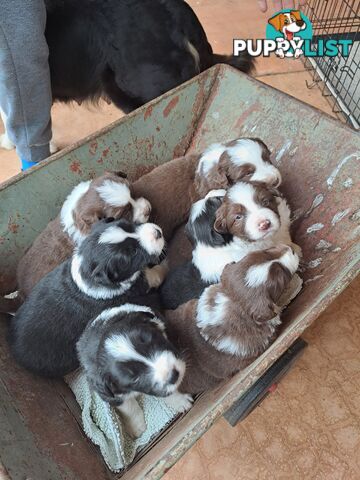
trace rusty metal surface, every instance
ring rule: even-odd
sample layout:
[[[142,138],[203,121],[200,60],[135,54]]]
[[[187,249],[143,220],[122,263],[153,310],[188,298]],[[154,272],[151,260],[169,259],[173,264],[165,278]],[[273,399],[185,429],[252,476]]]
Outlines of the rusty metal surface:
[[[258,136],[268,144],[284,178],[283,188],[297,217],[293,225],[295,237],[304,249],[304,289],[284,314],[284,328],[278,339],[256,362],[215,391],[202,396],[189,413],[179,420],[161,440],[122,477],[127,480],[142,478],[155,479],[160,477],[216,420],[293,342],[355,276],[359,267],[360,206],[359,202],[360,158],[360,138],[358,134],[322,113],[228,67],[218,66],[82,142],[74,148],[60,153],[45,165],[37,167],[32,173],[20,176],[0,189],[0,285],[4,290],[13,277],[17,260],[36,235],[57,212],[68,191],[80,180],[94,176],[106,168],[120,169],[136,176],[155,165],[187,151],[200,150],[214,141],[222,141],[241,136]],[[68,412],[68,403],[53,385],[33,379],[12,364],[2,347],[0,354],[3,370],[0,377],[12,397],[25,426],[30,430],[37,448],[65,473],[64,478],[86,478],[88,455],[100,479],[105,475],[101,461],[81,435],[72,412]],[[78,438],[78,459],[55,448],[65,431]],[[41,388],[45,388],[47,402],[41,399]],[[61,423],[63,409],[67,411],[66,422]],[[38,401],[30,403],[32,391]],[[44,414],[48,419],[43,428],[42,418]]]

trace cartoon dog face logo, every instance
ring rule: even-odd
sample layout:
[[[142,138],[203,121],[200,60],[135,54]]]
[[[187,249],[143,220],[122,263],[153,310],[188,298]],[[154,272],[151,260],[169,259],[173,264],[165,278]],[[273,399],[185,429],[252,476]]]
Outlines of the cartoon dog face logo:
[[[285,39],[289,40],[293,40],[294,34],[306,28],[306,24],[302,18],[299,10],[293,10],[287,13],[280,13],[269,19],[269,23],[278,31],[282,33]]]
[[[300,39],[295,34],[299,32],[306,29],[306,23],[302,18],[299,10],[291,10],[290,12],[284,13],[279,13],[274,16],[268,20],[268,23],[274,27],[278,31],[282,34],[285,40],[290,41]],[[282,49],[278,49],[276,52],[277,55],[281,57],[288,56],[292,56],[299,57],[303,53],[301,50],[295,51],[295,54],[289,52],[285,55]]]

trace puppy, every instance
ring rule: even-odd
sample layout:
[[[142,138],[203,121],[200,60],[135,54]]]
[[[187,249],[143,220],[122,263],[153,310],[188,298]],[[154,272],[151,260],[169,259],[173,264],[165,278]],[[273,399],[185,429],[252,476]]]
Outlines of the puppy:
[[[194,203],[191,209],[189,219],[185,228],[188,237],[193,246],[193,256],[196,256],[196,251],[199,246],[206,246],[209,250],[209,256],[208,261],[211,261],[212,256],[218,248],[222,248],[231,240],[231,236],[218,233],[213,226],[215,221],[217,209],[221,206],[222,198],[225,194],[225,190],[212,190],[205,198]],[[168,309],[175,309],[180,305],[194,298],[199,298],[203,291],[210,283],[202,278],[201,271],[191,260],[170,270],[163,283],[160,289],[160,296],[163,308]]]
[[[142,224],[148,220],[151,210],[151,206],[147,200],[143,198],[133,199],[131,195],[131,188],[128,181],[124,179],[122,173],[109,172],[91,181],[82,182],[75,187],[64,202],[60,214],[45,228],[19,262],[17,270],[17,280],[19,293],[22,299],[26,298],[39,280],[61,263],[71,256],[75,246],[80,244],[90,232],[92,225],[100,219],[107,217],[119,218],[123,217]]]
[[[165,331],[165,323],[148,307],[128,303],[121,306],[105,310],[88,324],[77,345],[78,355],[90,386],[105,401],[116,407],[124,419],[126,430],[133,437],[138,437],[146,428],[143,412],[136,400],[136,396],[141,393],[161,397],[176,396],[177,389],[183,378],[185,370],[185,365],[176,349],[167,338]],[[183,396],[182,408],[190,408],[191,404],[190,397]]]
[[[143,274],[144,269],[149,265],[159,263],[164,247],[164,239],[160,227],[150,223],[136,224],[123,219],[112,221],[105,219],[94,224],[90,233],[75,250],[72,259],[68,259],[43,278],[34,288],[25,302],[17,312],[10,324],[9,337],[10,348],[16,360],[27,369],[40,375],[52,377],[60,377],[79,367],[76,352],[76,343],[89,321],[105,309],[131,301],[143,305],[151,304],[157,299],[147,293],[150,287]]]
[[[207,246],[200,244],[193,255],[193,262],[201,273],[203,280],[211,283],[218,282],[223,269],[228,263],[240,261],[244,256],[253,251],[272,247],[281,244],[291,245],[300,256],[301,248],[292,242],[290,234],[290,209],[286,200],[278,190],[268,186],[261,182],[253,182],[241,181],[228,190],[220,207],[216,212],[214,227],[215,231],[223,235],[231,235],[232,240],[215,252]]]
[[[270,162],[270,152],[264,143],[258,139],[244,138],[221,144],[213,144],[200,155],[190,154],[161,165],[142,177],[133,184],[133,191],[134,197],[145,197],[150,201],[152,208],[151,220],[162,227],[166,240],[170,239],[175,229],[187,220],[191,206],[195,202],[205,197],[209,191],[217,189],[226,189],[243,178],[262,181],[271,185],[278,185],[282,182],[280,172]]]
[[[195,394],[214,388],[223,380],[228,378],[241,369],[245,367],[266,350],[275,335],[277,326],[280,324],[278,300],[298,267],[299,256],[288,245],[281,245],[264,250],[253,252],[244,257],[240,262],[227,265],[222,274],[220,283],[206,288],[199,300],[192,300],[173,311],[166,311],[166,318],[168,325],[169,338],[180,351],[186,352],[187,369],[179,389],[182,393]]]

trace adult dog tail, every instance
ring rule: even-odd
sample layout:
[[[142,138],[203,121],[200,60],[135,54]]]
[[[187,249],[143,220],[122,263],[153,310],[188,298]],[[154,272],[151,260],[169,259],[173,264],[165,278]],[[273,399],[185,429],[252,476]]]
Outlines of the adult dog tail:
[[[252,73],[255,69],[255,63],[253,57],[250,56],[248,52],[243,52],[238,56],[217,54],[213,54],[213,65],[220,63],[226,64],[231,66],[245,73]]]

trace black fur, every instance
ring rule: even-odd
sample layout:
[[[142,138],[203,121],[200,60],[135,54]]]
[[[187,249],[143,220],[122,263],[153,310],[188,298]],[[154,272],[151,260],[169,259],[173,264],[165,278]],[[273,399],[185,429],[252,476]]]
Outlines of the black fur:
[[[174,347],[168,340],[159,324],[153,322],[154,314],[143,312],[121,312],[106,320],[97,320],[88,324],[77,345],[79,358],[90,385],[104,400],[113,405],[120,405],[126,397],[126,395],[135,391],[151,395],[165,396],[167,392],[153,381],[151,367],[140,361],[120,361],[109,353],[105,346],[106,340],[113,336],[120,335],[126,336],[132,344],[136,352],[148,359],[153,358],[156,354],[166,351],[172,352],[178,359],[178,353]],[[169,383],[164,386],[174,384],[178,378],[175,371],[169,378]]]
[[[156,307],[157,295],[147,295],[148,286],[142,274],[124,294],[107,300],[92,298],[81,291],[71,277],[71,258],[60,265],[42,279],[35,287],[28,298],[15,315],[10,323],[8,339],[12,353],[17,361],[28,370],[43,376],[60,377],[76,369],[79,364],[76,352],[76,343],[89,321],[105,309],[128,302]],[[149,255],[140,245],[136,239],[127,239],[119,244],[98,243],[99,236],[109,227],[117,226],[134,232],[134,224],[122,219],[109,224],[108,220],[103,220],[94,225],[90,234],[79,247],[78,254],[83,258],[81,275],[90,287],[119,288],[122,281],[129,278],[137,271],[142,270],[150,263],[156,263],[157,258],[153,255]]]
[[[70,101],[96,100],[105,95],[118,107],[128,112],[182,83],[216,63],[228,63],[245,72],[249,72],[254,64],[252,58],[246,53],[239,57],[220,55],[214,55],[205,33],[195,14],[188,4],[182,0],[45,0],[47,11],[46,37],[49,47],[49,58],[53,96],[54,100]],[[200,63],[198,68],[186,45],[187,40],[191,42],[199,54]]]
[[[199,298],[206,287],[211,284],[202,280],[201,275],[197,267],[190,261],[177,267],[170,271],[160,289],[160,297],[163,308],[168,309],[174,309],[192,299]],[[201,214],[196,217],[195,221],[191,221],[191,215],[186,225],[185,230],[194,248],[200,243],[216,248],[224,245],[231,240],[231,236],[220,234],[214,230],[215,215],[222,202],[222,198],[218,197],[210,197],[204,201],[204,208]]]

